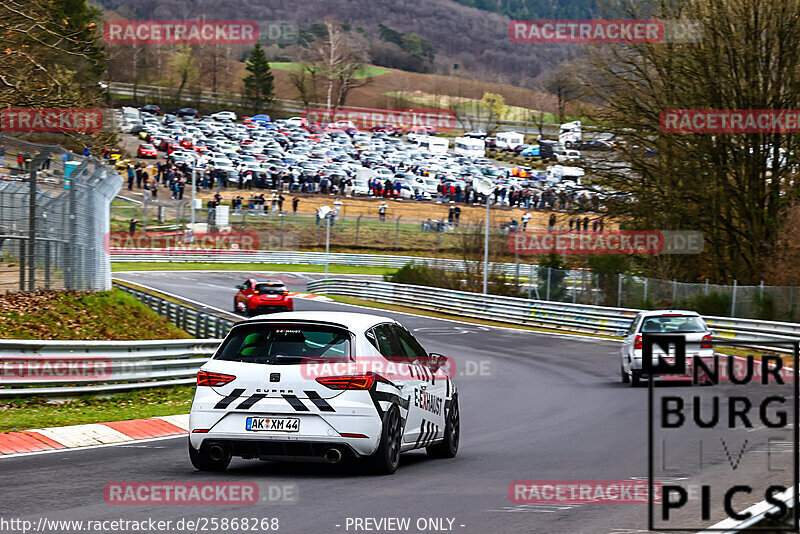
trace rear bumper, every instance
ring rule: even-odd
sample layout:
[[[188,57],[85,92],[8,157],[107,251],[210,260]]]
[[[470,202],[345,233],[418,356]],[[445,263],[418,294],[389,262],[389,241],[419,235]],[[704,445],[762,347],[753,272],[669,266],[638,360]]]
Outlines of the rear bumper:
[[[357,458],[370,454],[363,450],[359,450],[350,443],[341,439],[321,440],[253,439],[226,437],[211,437],[204,438],[199,444],[193,438],[190,443],[196,450],[214,444],[221,445],[229,451],[231,456],[246,459],[277,460],[288,461],[327,461],[324,456],[332,449],[337,449],[344,457]]]
[[[290,303],[282,304],[260,304],[255,306],[251,305],[249,309],[250,309],[251,313],[266,313],[271,312],[292,311],[294,306]]]

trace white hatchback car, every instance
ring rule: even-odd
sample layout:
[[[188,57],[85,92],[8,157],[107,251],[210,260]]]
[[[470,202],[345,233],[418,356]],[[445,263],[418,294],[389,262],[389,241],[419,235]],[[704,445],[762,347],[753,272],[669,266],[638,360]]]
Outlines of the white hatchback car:
[[[230,120],[235,121],[237,118],[236,113],[229,111],[220,111],[209,116],[213,119],[218,120]]]
[[[432,457],[453,458],[458,450],[460,427],[458,394],[448,372],[450,360],[438,354],[428,354],[409,331],[391,318],[364,314],[332,312],[292,312],[257,317],[235,324],[213,357],[200,369],[190,415],[189,453],[192,464],[201,471],[225,471],[233,456],[246,459],[338,462],[344,459],[362,459],[375,474],[393,474],[398,466],[400,453],[424,447]]]
[[[621,379],[623,383],[629,383],[634,387],[638,386],[641,379],[647,378],[642,371],[642,333],[679,334],[685,335],[686,340],[686,356],[688,361],[695,356],[706,358],[710,358],[714,356],[714,351],[712,339],[713,333],[699,314],[693,311],[671,310],[641,311],[635,316],[629,329],[620,333],[624,338],[620,354],[621,361],[620,365]],[[662,354],[654,346],[653,357],[653,364],[657,363],[657,358]]]

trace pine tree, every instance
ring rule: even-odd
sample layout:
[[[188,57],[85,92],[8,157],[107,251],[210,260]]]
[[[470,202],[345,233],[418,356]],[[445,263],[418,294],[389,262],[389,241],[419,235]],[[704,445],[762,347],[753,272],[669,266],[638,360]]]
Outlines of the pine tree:
[[[244,95],[250,106],[254,115],[261,113],[262,111],[270,108],[274,98],[274,78],[269,63],[266,58],[265,51],[261,48],[260,43],[256,43],[255,47],[250,54],[246,64],[246,69],[249,73],[243,78],[244,88]]]

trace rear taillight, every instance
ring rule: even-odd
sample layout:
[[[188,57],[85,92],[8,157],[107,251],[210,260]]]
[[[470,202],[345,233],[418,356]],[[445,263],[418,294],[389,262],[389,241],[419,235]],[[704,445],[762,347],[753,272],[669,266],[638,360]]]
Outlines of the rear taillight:
[[[284,295],[284,296],[289,294],[289,292],[287,291],[282,291],[281,294]]]
[[[350,390],[367,390],[371,388],[374,382],[374,375],[354,375],[350,376],[321,377],[316,379],[317,382],[331,389]]]
[[[634,343],[634,349],[642,349],[642,337],[641,335],[637,335],[635,338]]]
[[[702,337],[700,348],[713,348],[712,337],[710,334],[707,334]]]
[[[204,371],[199,371],[197,375],[197,386],[208,386],[215,387],[224,385],[236,379],[235,376],[212,372]]]

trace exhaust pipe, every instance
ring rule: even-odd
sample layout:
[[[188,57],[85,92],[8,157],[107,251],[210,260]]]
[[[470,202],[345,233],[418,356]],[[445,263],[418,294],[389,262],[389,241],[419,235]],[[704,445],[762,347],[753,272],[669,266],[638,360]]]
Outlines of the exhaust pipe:
[[[227,451],[222,445],[218,444],[211,444],[208,449],[208,453],[210,458],[215,461],[220,461],[227,457]]]
[[[339,462],[342,458],[342,454],[340,450],[336,448],[332,448],[325,451],[324,457],[327,461],[334,464]]]

